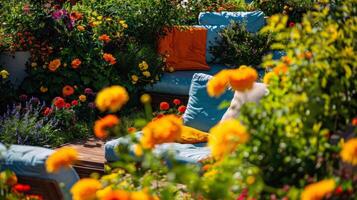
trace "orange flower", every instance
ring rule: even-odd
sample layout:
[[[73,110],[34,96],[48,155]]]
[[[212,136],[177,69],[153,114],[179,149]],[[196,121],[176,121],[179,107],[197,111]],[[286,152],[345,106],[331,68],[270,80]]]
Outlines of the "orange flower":
[[[141,138],[141,143],[144,148],[154,148],[155,145],[169,142],[173,142],[181,136],[182,127],[183,121],[175,115],[165,115],[163,117],[153,121],[148,124],[147,125],[147,126],[143,128],[143,135]]]
[[[77,28],[79,31],[84,31],[85,29],[85,27],[81,25],[78,25]]]
[[[303,191],[301,195],[301,200],[319,200],[323,199],[326,195],[333,192],[336,185],[335,181],[332,179],[326,179],[328,180],[323,180],[306,186]]]
[[[207,91],[210,97],[217,97],[221,95],[222,95],[228,86],[229,83],[228,78],[229,70],[222,70],[211,79],[207,84]]]
[[[131,200],[130,195],[130,193],[123,190],[112,190],[114,191],[110,191],[104,194],[100,199],[101,200]]]
[[[104,53],[103,58],[103,59],[111,65],[117,64],[116,63],[116,59],[113,55],[108,53]]]
[[[103,118],[96,121],[94,127],[94,132],[96,136],[97,137],[101,139],[105,139],[108,135],[108,133],[107,129],[115,126],[119,124],[119,118],[114,115],[108,115]]]
[[[101,35],[98,39],[99,39],[99,40],[104,42],[107,43],[111,40],[109,36],[106,34]]]
[[[59,149],[47,158],[46,163],[46,168],[47,172],[52,173],[56,172],[60,169],[64,167],[69,167],[77,160],[78,156],[78,154],[76,150],[70,147],[64,147]]]
[[[71,13],[70,16],[71,20],[78,20],[82,19],[83,15],[80,13],[76,11],[75,11]]]
[[[63,87],[62,92],[64,97],[72,95],[74,92],[74,88],[71,86],[67,85]]]
[[[343,144],[342,149],[340,153],[340,155],[343,161],[350,164],[354,166],[357,166],[357,138],[353,138]]]
[[[55,71],[59,68],[61,64],[61,60],[59,59],[54,59],[56,60],[52,60],[49,64],[48,67],[50,71],[54,72]]]
[[[280,64],[273,69],[273,72],[277,75],[286,74],[288,71],[288,66],[286,64],[282,63]]]
[[[229,73],[229,80],[230,84],[234,90],[243,91],[251,89],[253,86],[258,77],[258,75],[255,69],[243,65],[238,69],[234,70],[233,69],[231,73]]]
[[[71,62],[71,65],[73,69],[77,69],[81,64],[82,63],[80,59],[77,58],[75,59]]]
[[[357,126],[357,117],[356,117],[352,119],[352,124],[353,126]]]
[[[101,184],[98,180],[90,178],[84,178],[75,183],[72,187],[70,191],[72,195],[73,200],[92,200],[96,199],[96,195],[97,191],[101,189],[102,185]]]

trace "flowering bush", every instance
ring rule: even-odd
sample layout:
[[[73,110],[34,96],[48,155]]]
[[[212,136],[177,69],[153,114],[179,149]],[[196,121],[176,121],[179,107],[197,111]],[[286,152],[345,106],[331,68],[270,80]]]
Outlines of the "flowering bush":
[[[1,65],[0,68],[0,93],[4,95],[1,95],[0,98],[0,113],[4,112],[9,101],[10,102],[14,97],[14,88],[9,79],[10,74],[9,73],[8,71],[3,69]]]

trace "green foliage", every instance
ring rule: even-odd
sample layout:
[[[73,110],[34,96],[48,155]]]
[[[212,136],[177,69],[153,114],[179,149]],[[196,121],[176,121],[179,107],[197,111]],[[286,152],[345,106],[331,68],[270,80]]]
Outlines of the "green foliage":
[[[270,45],[270,39],[268,34],[256,33],[258,34],[248,32],[244,25],[240,25],[237,23],[233,23],[226,28],[222,30],[219,34],[220,38],[214,46],[212,46],[210,50],[215,59],[214,62],[223,63],[230,66],[250,65],[257,66],[262,62],[262,58],[264,54],[266,54],[269,49]]]

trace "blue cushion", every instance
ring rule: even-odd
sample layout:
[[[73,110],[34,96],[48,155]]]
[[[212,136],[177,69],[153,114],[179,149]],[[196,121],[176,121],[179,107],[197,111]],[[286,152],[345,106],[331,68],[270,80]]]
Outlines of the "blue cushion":
[[[169,161],[168,156],[173,154],[174,159],[178,162],[183,163],[198,164],[199,161],[206,158],[210,155],[210,151],[208,147],[206,147],[206,143],[192,144],[168,143],[164,144],[158,145],[157,144],[153,151],[154,154],[165,159],[165,160]],[[116,152],[116,148],[117,148],[121,145],[130,145],[130,154],[134,156],[133,150],[133,146],[130,142],[130,136],[126,136],[114,140],[108,141],[105,145],[105,157],[108,162],[114,162],[119,160],[119,156]],[[142,134],[142,132],[135,133],[135,137],[140,138]]]
[[[230,102],[233,98],[235,92],[228,90],[222,95],[218,98],[214,98],[209,96],[206,89],[207,82],[211,79],[212,76],[206,74],[198,73],[193,76],[189,94],[189,98],[187,107],[186,111],[183,116],[183,118],[185,125],[198,129],[202,131],[208,132],[210,128],[217,124],[221,119],[227,109],[218,109],[219,105],[224,101],[228,101]]]
[[[227,26],[228,25],[233,21],[238,22],[242,22],[246,23],[247,30],[251,32],[256,32],[260,30],[265,24],[264,13],[260,11],[255,11],[251,12],[201,12],[199,15],[199,25],[223,25]]]
[[[162,93],[166,94],[185,95],[189,95],[189,92],[192,78],[195,73],[205,73],[213,75],[224,69],[228,68],[227,66],[221,65],[210,65],[211,69],[208,71],[178,71],[171,73],[164,73],[159,82],[156,83],[151,86],[147,86],[144,91],[151,92]]]
[[[61,169],[59,172],[50,174],[46,172],[45,163],[48,156],[55,151],[49,149],[38,147],[27,146],[19,145],[12,145],[6,152],[5,156],[0,159],[1,166],[0,169],[1,170],[9,169],[14,172],[19,176],[24,176],[43,179],[51,180],[55,181],[60,184],[64,184],[64,187],[60,187],[65,198],[66,199],[71,199],[70,190],[73,184],[79,180],[79,176],[78,175],[73,168]]]

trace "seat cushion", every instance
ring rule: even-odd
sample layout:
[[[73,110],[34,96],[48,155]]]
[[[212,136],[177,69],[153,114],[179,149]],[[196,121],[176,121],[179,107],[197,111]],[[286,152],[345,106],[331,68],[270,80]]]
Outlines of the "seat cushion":
[[[56,181],[59,184],[64,184],[64,187],[60,187],[65,198],[66,199],[71,199],[70,190],[73,184],[79,180],[79,177],[73,168],[61,169],[59,172],[50,174],[46,172],[45,163],[47,157],[55,151],[49,149],[38,147],[18,145],[12,145],[6,152],[4,157],[0,159],[1,165],[0,170],[8,169],[14,172],[19,176],[23,176]]]
[[[206,143],[191,144],[169,143],[164,143],[166,144],[156,145],[153,151],[154,154],[165,159],[165,160],[169,161],[168,157],[172,154],[177,162],[184,163],[198,164],[200,160],[207,158],[210,154],[210,151],[208,147],[206,147]],[[116,149],[123,145],[130,145],[130,154],[134,156],[134,150],[133,146],[130,142],[130,136],[126,136],[120,138],[109,141],[105,144],[105,157],[108,162],[114,162],[120,160],[119,156],[116,152]],[[135,133],[135,137],[140,138],[142,134],[142,132]]]
[[[179,95],[189,95],[189,92],[192,78],[195,73],[204,73],[208,74],[213,75],[224,69],[228,68],[227,66],[221,65],[211,65],[209,71],[178,71],[171,73],[164,73],[159,82],[158,82],[151,86],[147,86],[144,91],[151,92]]]
[[[205,74],[198,73],[193,76],[189,94],[189,98],[187,108],[183,116],[184,124],[202,131],[207,132],[215,125],[220,121],[227,109],[218,109],[219,105],[224,101],[229,101],[230,103],[234,95],[234,91],[228,90],[222,95],[218,98],[210,97],[207,92],[206,86],[208,82],[213,76]]]
[[[199,25],[225,25],[225,26],[229,25],[232,21],[240,23],[244,22],[246,25],[247,30],[251,32],[256,32],[260,30],[265,24],[265,16],[263,12],[259,11],[253,11],[251,12],[201,12],[199,15]]]

